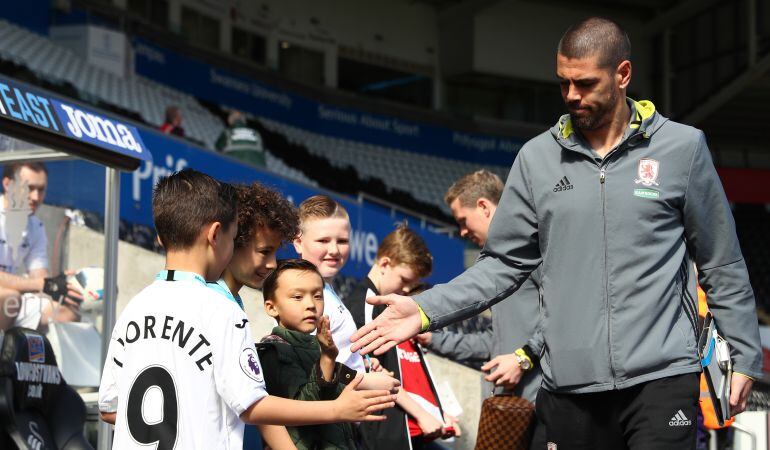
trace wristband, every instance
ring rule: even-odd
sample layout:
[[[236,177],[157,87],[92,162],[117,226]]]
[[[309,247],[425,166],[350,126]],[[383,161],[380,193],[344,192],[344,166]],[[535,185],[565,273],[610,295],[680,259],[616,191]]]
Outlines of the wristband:
[[[427,332],[430,326],[430,320],[418,303],[418,308],[420,313],[421,321],[421,327],[420,332]]]

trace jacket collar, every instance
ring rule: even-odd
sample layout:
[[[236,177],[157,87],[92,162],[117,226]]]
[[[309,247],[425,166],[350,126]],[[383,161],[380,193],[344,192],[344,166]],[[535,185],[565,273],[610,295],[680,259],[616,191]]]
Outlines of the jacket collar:
[[[294,347],[311,348],[315,348],[318,346],[316,336],[288,329],[281,326],[277,326],[272,329],[272,334],[277,335]]]
[[[630,98],[625,98],[631,111],[631,115],[628,126],[619,146],[626,142],[633,146],[653,135],[667,119],[657,112],[653,103],[647,100],[637,101]],[[564,114],[551,129],[551,133],[559,144],[566,149],[592,155],[593,151],[582,136],[574,128],[569,114]]]
[[[365,285],[377,296],[381,295],[371,279],[367,276],[364,280]]]

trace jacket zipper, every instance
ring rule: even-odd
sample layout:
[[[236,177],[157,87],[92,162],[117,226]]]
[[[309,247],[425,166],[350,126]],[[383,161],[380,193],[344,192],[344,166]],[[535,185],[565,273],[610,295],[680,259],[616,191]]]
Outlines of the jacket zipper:
[[[602,211],[604,258],[603,278],[605,303],[607,312],[608,352],[608,359],[612,380],[612,387],[615,388],[616,375],[613,362],[612,347],[612,338],[611,311],[608,287],[608,273],[607,236],[606,213],[606,193],[605,189],[606,173],[606,168],[605,161],[607,161],[610,155],[608,154],[600,164],[600,177],[599,177],[601,192]]]
[[[599,164],[600,174],[599,178],[601,190],[602,214],[603,229],[604,261],[603,279],[605,302],[607,310],[608,350],[609,365],[612,378],[612,384],[613,390],[616,386],[616,373],[613,362],[612,341],[611,308],[609,295],[608,254],[607,234],[606,213],[606,190],[605,186],[606,178],[606,171],[611,160],[614,155],[620,153],[625,143],[629,141],[635,135],[632,135],[622,142],[605,156]]]
[[[613,390],[616,386],[616,373],[613,362],[612,350],[610,302],[609,295],[608,255],[606,215],[606,195],[605,190],[606,174],[606,170],[613,156],[621,151],[625,144],[630,142],[640,133],[638,131],[620,142],[616,147],[606,154],[604,158],[597,164],[600,170],[599,179],[601,191],[603,234],[604,265],[603,276],[605,304],[607,309],[608,343],[608,354]]]

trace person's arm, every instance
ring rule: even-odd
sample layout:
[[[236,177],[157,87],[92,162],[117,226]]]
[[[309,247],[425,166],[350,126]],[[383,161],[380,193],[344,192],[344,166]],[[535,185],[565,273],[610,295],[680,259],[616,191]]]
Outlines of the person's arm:
[[[535,329],[534,333],[531,338],[527,341],[527,345],[538,359],[542,356],[545,346],[544,338],[542,326],[542,321],[543,319],[541,315],[538,321],[538,324]]]
[[[40,277],[32,278],[28,278],[0,271],[0,287],[1,287],[18,291],[22,293],[31,292],[38,292],[43,291],[44,285],[44,278]]]
[[[690,168],[683,208],[684,229],[689,252],[694,258],[698,271],[699,283],[707,294],[708,306],[714,317],[720,332],[731,345],[734,369],[733,386],[730,402],[733,414],[743,410],[751,387],[750,377],[758,378],[762,376],[762,358],[755,299],[736,233],[733,216],[702,132],[697,131],[696,142]]]
[[[37,292],[41,292],[52,297],[56,302],[63,298],[65,302],[69,303],[73,306],[78,307],[77,303],[71,302],[65,297],[71,297],[77,300],[82,300],[82,296],[73,286],[66,282],[66,274],[61,274],[54,277],[24,277],[0,271],[0,288],[16,291],[20,293]]]
[[[107,354],[102,372],[98,394],[98,407],[101,419],[106,422],[114,425],[116,420],[116,416],[118,400],[118,393],[117,380],[122,368],[122,364],[124,351],[124,347],[115,332],[118,327],[117,323],[111,337]]]
[[[394,406],[396,397],[387,391],[381,390],[355,390],[362,378],[362,374],[358,374],[336,399],[331,401],[303,401],[287,399],[274,396],[263,397],[250,406],[240,414],[241,420],[249,424],[267,424],[293,426],[324,424],[344,422],[381,421],[387,418],[383,415],[376,415],[377,412]]]
[[[383,313],[353,334],[351,350],[378,355],[423,331],[434,330],[475,315],[511,295],[541,262],[538,231],[538,220],[528,178],[527,148],[526,144],[514,162],[502,196],[491,224],[486,244],[479,258],[474,265],[448,283],[439,285],[412,298],[394,295],[372,297],[366,300],[372,305],[388,305]]]
[[[46,268],[41,268],[39,269],[33,269],[28,271],[28,274],[29,278],[45,278],[49,277],[49,270]]]
[[[273,425],[268,425],[258,424],[257,427],[262,437],[270,449],[275,450],[296,450],[296,447],[291,438],[285,426]]]
[[[267,395],[263,376],[263,372],[249,327],[239,328],[246,316],[235,304],[231,304],[226,316],[218,316],[217,319],[230,323],[221,323],[222,331],[212,342],[214,377],[217,391],[229,408],[237,414],[245,423],[296,426],[339,422],[380,421],[385,417],[373,414],[394,405],[395,396],[384,390],[364,391],[354,391],[361,379],[360,375],[355,377],[335,400],[321,401],[299,401]]]
[[[439,437],[443,434],[443,423],[423,408],[413,399],[409,393],[402,389],[399,393],[396,399],[396,405],[405,411],[408,415],[416,420],[426,439],[431,439]]]
[[[400,382],[388,373],[384,371],[363,373],[363,377],[358,389],[363,390],[387,390],[392,392],[400,386]]]
[[[508,389],[513,389],[520,381],[525,371],[521,366],[519,360],[520,356],[517,356],[516,352],[520,352],[524,350],[520,349],[513,353],[500,355],[493,358],[481,367],[481,371],[490,372],[483,378],[487,381],[493,383],[497,386],[502,386]],[[534,366],[530,357],[530,365],[528,370],[532,370]]]
[[[474,265],[448,283],[439,285],[418,295],[414,298],[430,321],[429,329],[434,330],[477,314],[511,295],[541,263],[539,246],[538,223],[534,200],[530,187],[527,146],[520,151],[512,167],[500,201],[490,225],[487,241]]]
[[[318,325],[316,337],[319,343],[321,350],[321,355],[319,361],[319,367],[321,371],[321,375],[326,382],[331,382],[334,377],[335,365],[335,360],[338,354],[338,350],[333,340],[330,328],[330,318],[325,315],[321,317]]]
[[[437,330],[433,332],[428,332],[418,336],[418,342],[424,345],[430,350],[442,356],[461,361],[484,361],[489,359],[492,352],[492,348],[494,339],[494,334],[493,329],[489,328],[484,330],[468,333],[464,333],[445,330]]]

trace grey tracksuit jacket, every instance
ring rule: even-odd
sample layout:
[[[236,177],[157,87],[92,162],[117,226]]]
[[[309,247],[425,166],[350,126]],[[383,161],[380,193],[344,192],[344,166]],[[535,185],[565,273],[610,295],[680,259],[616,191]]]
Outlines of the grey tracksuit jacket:
[[[482,363],[495,356],[512,353],[534,339],[536,328],[540,319],[540,298],[539,287],[536,282],[537,276],[528,278],[517,291],[508,298],[492,306],[492,328],[473,333],[464,333],[441,330],[434,332],[429,349],[437,353],[457,360]],[[520,381],[511,392],[534,403],[542,381],[541,368],[538,363],[533,370],[524,373]],[[492,383],[484,382],[482,386],[484,397],[490,396],[493,387]],[[539,348],[530,345],[535,352]]]
[[[754,297],[736,235],[733,217],[701,131],[663,118],[650,102],[627,100],[632,110],[629,126],[619,145],[602,160],[574,130],[567,114],[554,127],[526,143],[516,158],[490,228],[488,240],[477,263],[447,284],[439,285],[415,298],[435,329],[470,316],[509,296],[538,265],[542,264],[543,316],[542,323],[544,387],[550,391],[580,393],[621,389],[654,379],[700,371],[696,347],[697,309],[693,261],[699,269],[698,279],[706,294],[718,327],[731,345],[735,371],[759,378],[762,360]]]

